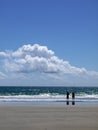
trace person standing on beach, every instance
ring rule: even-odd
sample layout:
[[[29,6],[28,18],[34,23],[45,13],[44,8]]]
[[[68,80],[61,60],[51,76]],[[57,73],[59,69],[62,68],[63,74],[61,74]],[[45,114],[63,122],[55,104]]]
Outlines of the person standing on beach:
[[[72,105],[75,105],[75,99],[74,101],[75,97],[75,93],[73,92],[72,92]]]
[[[66,103],[68,106],[69,104],[69,92],[66,93],[66,100],[67,98]]]

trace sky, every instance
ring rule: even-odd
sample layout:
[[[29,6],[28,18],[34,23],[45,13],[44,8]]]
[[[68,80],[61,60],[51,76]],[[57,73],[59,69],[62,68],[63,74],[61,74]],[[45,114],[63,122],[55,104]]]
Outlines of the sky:
[[[4,85],[9,86],[20,86],[18,85],[28,86],[26,85],[32,86],[36,85],[37,86],[44,85],[53,86],[51,85],[60,86],[98,86],[98,53],[97,55],[98,49],[98,0],[0,0],[0,86]]]

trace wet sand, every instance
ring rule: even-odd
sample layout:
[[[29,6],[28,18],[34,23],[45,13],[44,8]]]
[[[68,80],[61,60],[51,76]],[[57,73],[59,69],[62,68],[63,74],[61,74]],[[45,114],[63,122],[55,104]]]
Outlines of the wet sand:
[[[98,130],[98,106],[72,106],[58,107],[50,106],[52,107],[46,106],[0,106],[0,130]]]

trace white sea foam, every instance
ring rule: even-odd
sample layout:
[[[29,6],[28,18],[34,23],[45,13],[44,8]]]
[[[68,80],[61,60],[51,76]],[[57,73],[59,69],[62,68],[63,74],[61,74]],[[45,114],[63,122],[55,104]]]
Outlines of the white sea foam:
[[[64,102],[68,99],[66,99],[66,95],[60,95],[56,94],[58,95],[45,94],[42,94],[38,95],[15,95],[11,96],[13,95],[6,96],[4,95],[0,96],[0,102]],[[87,101],[92,102],[94,101],[98,102],[98,94],[92,95],[84,94],[86,95],[76,95],[75,100],[75,101],[79,102],[83,102]],[[72,101],[71,95],[69,98],[69,101]]]

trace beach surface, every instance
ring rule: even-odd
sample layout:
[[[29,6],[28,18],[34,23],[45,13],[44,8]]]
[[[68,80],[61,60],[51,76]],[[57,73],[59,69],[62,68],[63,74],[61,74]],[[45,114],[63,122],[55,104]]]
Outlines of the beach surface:
[[[0,106],[0,130],[98,130],[98,106],[66,106],[64,107],[54,106],[48,107],[50,106]]]

